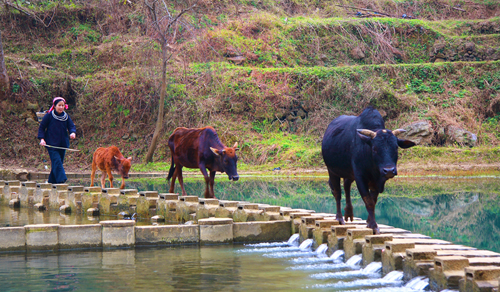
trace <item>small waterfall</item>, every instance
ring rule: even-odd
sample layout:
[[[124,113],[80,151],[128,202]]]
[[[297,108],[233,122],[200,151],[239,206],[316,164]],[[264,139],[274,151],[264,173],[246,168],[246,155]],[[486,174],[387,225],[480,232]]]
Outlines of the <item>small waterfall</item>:
[[[305,240],[300,244],[299,249],[302,251],[307,251],[311,250],[311,247],[313,243],[313,239],[307,239]]]
[[[330,257],[334,262],[343,262],[344,260],[344,254],[345,254],[343,250],[338,250],[334,252]]]
[[[403,281],[402,280],[404,276],[404,273],[400,271],[393,271],[389,273],[384,277],[383,276],[383,280],[391,282],[399,281]]]
[[[403,287],[407,288],[411,288],[415,290],[420,291],[425,290],[429,288],[429,279],[423,276],[419,276],[412,279]]]
[[[372,262],[364,268],[362,269],[363,273],[369,274],[373,274],[380,273],[382,269],[382,263],[380,262]]]
[[[328,249],[328,245],[325,243],[323,244],[322,244],[317,248],[315,252],[318,257],[327,257],[326,253]]]
[[[362,260],[362,256],[360,255],[353,255],[346,263],[346,265],[354,267],[355,266],[359,266]]]
[[[289,239],[287,242],[287,245],[292,246],[299,246],[299,234],[293,234]]]

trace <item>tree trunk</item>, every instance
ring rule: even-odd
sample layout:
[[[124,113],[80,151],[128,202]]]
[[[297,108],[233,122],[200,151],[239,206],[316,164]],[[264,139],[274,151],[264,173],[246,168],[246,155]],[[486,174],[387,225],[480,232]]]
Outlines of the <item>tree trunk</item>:
[[[2,42],[1,35],[1,31],[0,33],[0,100],[5,100],[7,97],[10,91],[10,87],[9,78],[7,74],[6,68],[4,60],[4,55]]]
[[[164,110],[164,106],[166,91],[166,74],[168,57],[167,56],[167,43],[163,41],[162,48],[162,77],[160,94],[158,115],[155,129],[151,143],[147,154],[144,163],[152,162],[152,158],[154,153],[156,149],[158,138],[163,127]]]

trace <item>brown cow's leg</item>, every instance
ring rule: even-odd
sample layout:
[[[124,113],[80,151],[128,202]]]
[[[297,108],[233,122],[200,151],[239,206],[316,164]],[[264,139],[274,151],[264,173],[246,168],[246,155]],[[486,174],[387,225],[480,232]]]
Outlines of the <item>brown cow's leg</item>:
[[[216,173],[215,171],[211,171],[210,174],[210,188],[211,198],[215,198],[214,189],[214,181]]]
[[[345,213],[344,214],[345,221],[349,221],[349,218],[352,223],[353,219],[353,207],[351,201],[350,193],[351,189],[351,185],[353,181],[353,180],[345,178],[344,179],[344,188],[346,200],[346,206],[344,209]]]
[[[182,195],[184,196],[188,195],[187,194],[184,188],[183,182],[182,171],[182,166],[177,165],[176,169],[177,175],[179,181],[180,187],[181,185]]]
[[[206,198],[210,198],[211,196],[211,194],[209,190],[210,178],[208,175],[206,168],[204,163],[200,163],[199,166],[200,170],[202,173],[204,177],[205,183],[205,190],[204,197]]]
[[[333,195],[336,201],[336,209],[337,211],[336,216],[336,220],[340,222],[338,223],[345,226],[345,222],[342,215],[341,204],[341,195],[340,178],[332,173],[329,169],[328,171],[329,175],[329,180],[328,182],[331,189]]]
[[[172,175],[170,183],[170,186],[169,193],[174,193],[175,187],[175,183],[177,176],[177,168],[175,168]]]

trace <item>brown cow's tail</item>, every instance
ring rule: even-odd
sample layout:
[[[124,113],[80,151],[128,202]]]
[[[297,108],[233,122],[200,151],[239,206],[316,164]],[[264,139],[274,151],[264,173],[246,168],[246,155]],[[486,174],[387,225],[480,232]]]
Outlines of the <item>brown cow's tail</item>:
[[[169,170],[168,176],[167,177],[167,181],[171,181],[170,180],[173,176],[175,169],[173,154],[172,155],[171,166]]]

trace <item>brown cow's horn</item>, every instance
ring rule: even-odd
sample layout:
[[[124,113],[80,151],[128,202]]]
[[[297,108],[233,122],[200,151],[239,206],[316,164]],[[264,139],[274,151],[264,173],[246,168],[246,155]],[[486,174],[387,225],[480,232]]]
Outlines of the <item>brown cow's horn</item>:
[[[210,146],[211,151],[218,156],[220,155],[219,150],[215,148],[211,147]]]
[[[363,134],[363,135],[371,137],[372,139],[376,137],[376,132],[370,131],[372,130],[364,129],[357,129],[358,133]]]
[[[397,136],[402,133],[406,132],[406,130],[402,129],[397,129],[391,132],[394,134],[392,135]]]

